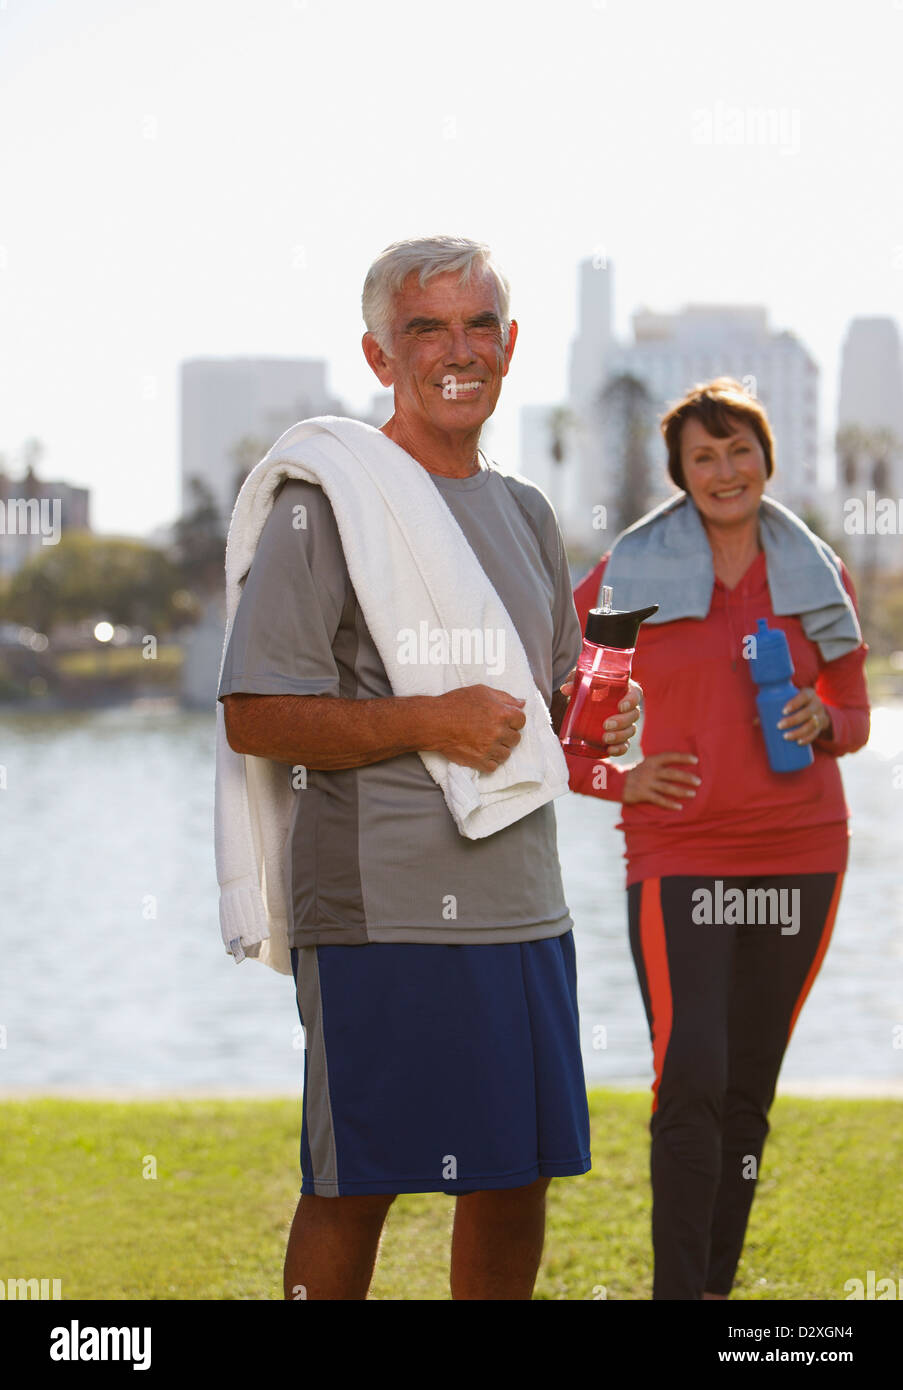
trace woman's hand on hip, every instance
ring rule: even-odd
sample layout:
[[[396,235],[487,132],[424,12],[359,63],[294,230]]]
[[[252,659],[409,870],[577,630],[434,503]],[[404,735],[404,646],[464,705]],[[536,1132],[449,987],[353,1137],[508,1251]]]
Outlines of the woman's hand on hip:
[[[698,760],[694,754],[674,752],[664,752],[648,756],[628,770],[624,783],[622,800],[623,804],[634,804],[647,801],[671,810],[683,810],[683,802],[675,797],[695,797],[695,787],[701,785],[701,780],[692,772],[672,764],[696,764]]]

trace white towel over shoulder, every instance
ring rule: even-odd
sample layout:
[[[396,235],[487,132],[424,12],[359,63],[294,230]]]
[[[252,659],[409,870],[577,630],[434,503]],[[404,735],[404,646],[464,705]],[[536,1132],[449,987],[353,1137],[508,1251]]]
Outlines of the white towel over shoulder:
[[[515,627],[441,494],[415,459],[375,428],[353,420],[326,416],[300,422],[284,433],[247,478],[235,503],[226,550],[226,626],[223,659],[245,579],[277,489],[286,478],[302,478],[323,488],[335,515],[351,582],[395,695],[438,695],[463,686],[483,683],[524,699],[526,723],[508,760],[491,774],[481,774],[429,751],[419,755],[441,789],[461,835],[474,839],[490,836],[568,790],[568,767]],[[226,739],[222,703],[217,704],[215,840],[221,927],[226,948],[239,960],[249,953],[284,973],[290,973],[283,863],[293,798],[288,766],[233,752]],[[504,633],[504,670],[489,672],[483,661],[409,662],[402,658],[401,632],[418,632],[425,621],[428,630]],[[474,643],[469,654],[478,655],[482,644]]]

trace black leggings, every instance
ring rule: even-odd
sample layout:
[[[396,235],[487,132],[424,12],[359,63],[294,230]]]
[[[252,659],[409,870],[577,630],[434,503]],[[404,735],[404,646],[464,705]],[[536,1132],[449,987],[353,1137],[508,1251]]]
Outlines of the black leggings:
[[[701,1299],[703,1293],[729,1294],[743,1245],[779,1070],[798,1014],[816,976],[830,937],[843,881],[843,873],[716,878],[677,876],[643,880],[627,889],[630,941],[653,1043],[654,1070],[651,1157],[653,1199],[654,1299]]]

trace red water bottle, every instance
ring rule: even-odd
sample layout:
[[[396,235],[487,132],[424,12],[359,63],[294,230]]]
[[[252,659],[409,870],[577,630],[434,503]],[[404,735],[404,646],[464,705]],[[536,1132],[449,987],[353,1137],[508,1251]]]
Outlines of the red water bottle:
[[[602,586],[602,608],[591,609],[588,614],[582,651],[578,659],[573,689],[559,735],[563,750],[568,753],[597,759],[608,754],[608,746],[604,740],[604,721],[618,712],[618,706],[627,693],[638,630],[641,623],[658,611],[658,604],[639,610],[620,612],[611,608],[612,588]]]

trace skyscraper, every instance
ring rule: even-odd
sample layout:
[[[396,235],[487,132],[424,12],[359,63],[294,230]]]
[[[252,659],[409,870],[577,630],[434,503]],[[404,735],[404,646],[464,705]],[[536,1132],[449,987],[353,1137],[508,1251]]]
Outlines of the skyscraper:
[[[903,347],[897,323],[890,317],[862,317],[851,320],[842,351],[837,438],[837,482],[832,519],[838,533],[842,533],[849,560],[858,572],[903,571]]]
[[[191,484],[193,478],[209,487],[226,529],[240,482],[248,466],[258,461],[284,430],[299,420],[316,415],[341,412],[339,403],[327,387],[327,364],[321,360],[252,358],[225,358],[188,360],[181,365],[181,473],[183,514],[195,505]],[[239,459],[236,452],[243,441],[250,441],[247,458]]]
[[[640,308],[632,317],[633,341],[617,342],[612,331],[613,267],[605,257],[594,257],[581,263],[578,273],[578,330],[570,353],[569,398],[571,448],[558,485],[561,524],[570,545],[603,550],[620,528],[637,518],[624,512],[645,496],[644,510],[673,493],[665,472],[665,451],[657,423],[666,408],[696,383],[723,375],[735,377],[767,409],[776,440],[776,470],[769,492],[798,512],[810,506],[818,493],[818,364],[793,333],[771,331],[764,306],[689,305],[677,314],[663,314]],[[648,488],[624,476],[625,461],[631,451],[625,443],[625,411],[630,429],[644,432],[649,458]],[[607,533],[600,534],[600,518],[607,518]],[[534,476],[526,457],[523,471]]]

